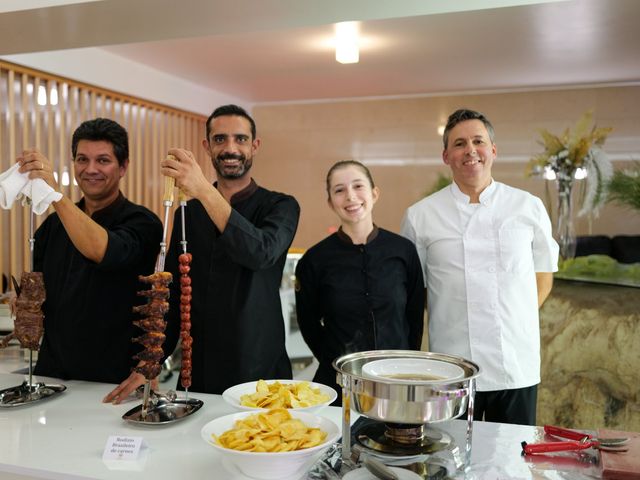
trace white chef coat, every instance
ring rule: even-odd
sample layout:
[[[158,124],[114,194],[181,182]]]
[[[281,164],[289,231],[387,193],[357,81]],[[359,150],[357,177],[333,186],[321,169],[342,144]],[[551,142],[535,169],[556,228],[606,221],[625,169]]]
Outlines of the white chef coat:
[[[401,233],[415,243],[422,264],[427,291],[430,351],[455,354],[476,362],[482,370],[477,382],[479,392],[529,387],[540,382],[540,344],[537,289],[535,272],[557,272],[558,246],[552,237],[549,217],[540,199],[522,190],[494,181],[480,194],[480,204],[469,204],[470,199],[454,183],[408,208],[402,223]]]

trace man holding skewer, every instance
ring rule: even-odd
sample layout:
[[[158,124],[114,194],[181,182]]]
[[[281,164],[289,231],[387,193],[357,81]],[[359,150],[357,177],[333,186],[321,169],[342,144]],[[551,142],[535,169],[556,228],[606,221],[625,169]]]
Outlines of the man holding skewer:
[[[34,374],[58,378],[117,383],[129,374],[137,362],[132,359],[137,347],[130,341],[138,332],[132,323],[134,317],[132,306],[141,303],[135,292],[140,289],[137,275],[152,273],[162,234],[162,224],[153,212],[126,199],[119,189],[120,181],[125,174],[129,163],[128,135],[124,128],[112,120],[97,118],[82,123],[73,134],[72,147],[74,175],[83,196],[77,204],[63,194],[61,199],[53,204],[54,211],[35,232],[34,270],[43,272],[46,294],[44,306],[44,334]],[[29,172],[30,179],[41,178],[56,191],[63,193],[54,176],[52,162],[36,149],[24,150],[18,160],[21,172]]]
[[[286,255],[296,231],[300,211],[298,203],[292,196],[268,190],[257,185],[249,173],[260,144],[254,120],[244,109],[235,105],[225,105],[214,110],[206,124],[206,135],[203,145],[216,171],[217,181],[212,184],[204,175],[191,152],[178,148],[169,150],[170,157],[162,161],[162,174],[175,178],[177,187],[191,198],[185,209],[186,237],[192,258],[190,267],[191,297],[190,313],[192,345],[192,379],[190,391],[220,394],[227,388],[236,384],[266,378],[288,379],[292,376],[291,365],[285,349],[285,335],[279,291]],[[166,334],[165,353],[170,353],[176,343],[180,328],[180,266],[179,257],[182,253],[181,210],[177,209],[165,269],[173,274]],[[126,381],[111,393],[126,396],[141,384]]]

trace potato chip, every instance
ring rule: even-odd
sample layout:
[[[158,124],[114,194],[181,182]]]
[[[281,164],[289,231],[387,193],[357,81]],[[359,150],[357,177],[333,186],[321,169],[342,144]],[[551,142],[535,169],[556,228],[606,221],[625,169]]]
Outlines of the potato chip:
[[[262,413],[258,413],[236,421],[233,428],[224,432],[220,436],[212,435],[215,442],[223,447],[236,450],[262,452],[275,452],[299,450],[313,447],[322,443],[326,439],[327,433],[318,428],[309,427],[300,420],[292,417],[286,409],[275,409]]]
[[[256,384],[256,392],[252,394],[246,394],[241,396],[240,401],[240,405],[255,408],[279,409],[282,408],[304,408],[309,407],[329,401],[329,396],[321,392],[319,388],[314,388],[306,381],[289,384],[283,384],[277,381],[270,384],[263,380],[259,380]]]

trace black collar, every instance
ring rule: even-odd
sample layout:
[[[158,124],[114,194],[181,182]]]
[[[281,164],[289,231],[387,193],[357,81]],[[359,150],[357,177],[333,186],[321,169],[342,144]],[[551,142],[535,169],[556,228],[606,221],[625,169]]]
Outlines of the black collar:
[[[119,193],[115,200],[108,205],[98,210],[94,211],[90,218],[97,221],[102,217],[107,217],[117,210],[123,205],[126,199],[120,190]],[[77,205],[81,210],[85,211],[85,197],[83,196],[77,204]]]
[[[247,199],[253,195],[257,190],[258,186],[252,177],[249,185],[240,191],[233,194],[230,200],[230,204],[235,204]],[[217,188],[219,182],[215,181],[213,185]]]
[[[348,244],[353,244],[352,239],[342,230],[341,226],[336,233],[339,239]],[[377,236],[379,232],[378,228],[374,223],[373,229],[368,236],[366,240],[366,244],[371,243]]]

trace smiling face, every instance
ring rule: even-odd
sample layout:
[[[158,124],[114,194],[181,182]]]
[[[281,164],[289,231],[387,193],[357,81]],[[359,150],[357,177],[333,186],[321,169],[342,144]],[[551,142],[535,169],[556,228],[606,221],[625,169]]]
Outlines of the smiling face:
[[[362,169],[355,165],[346,165],[333,171],[328,180],[329,205],[339,217],[343,225],[347,224],[354,225],[360,223],[373,224],[372,213],[373,207],[379,196],[378,187],[373,187],[370,179]]]
[[[443,160],[451,169],[455,182],[465,194],[479,193],[491,183],[491,170],[493,162],[496,157],[497,151],[495,144],[491,140],[490,135],[482,121],[475,119],[460,122],[449,131],[448,143],[443,152]]]
[[[260,141],[252,138],[250,122],[244,117],[236,115],[224,115],[211,119],[210,128],[209,138],[202,143],[211,158],[219,179],[238,179],[243,177],[251,170],[253,156],[259,147]]]
[[[120,166],[115,155],[112,142],[104,141],[80,140],[77,145],[76,155],[73,162],[75,178],[87,202],[92,204],[94,210],[108,205],[119,195],[119,182],[127,170],[128,159]]]

